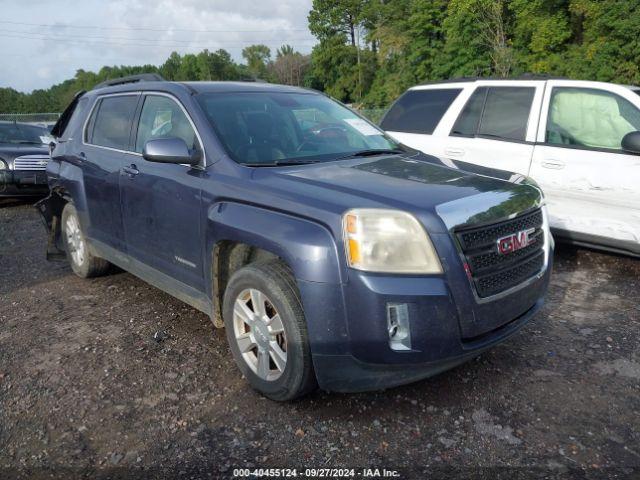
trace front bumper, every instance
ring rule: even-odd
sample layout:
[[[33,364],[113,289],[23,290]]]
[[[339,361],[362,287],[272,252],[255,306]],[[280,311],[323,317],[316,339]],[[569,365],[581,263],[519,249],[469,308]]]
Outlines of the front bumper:
[[[550,279],[552,267],[552,250],[544,273],[519,290],[489,302],[478,303],[473,297],[470,284],[461,268],[449,263],[448,274],[431,277],[409,277],[377,275],[351,271],[348,283],[341,286],[331,286],[308,282],[299,282],[309,331],[314,368],[319,385],[324,390],[346,392],[369,391],[406,384],[432,376],[463,363],[507,339],[523,326],[540,310]],[[411,334],[411,349],[402,351],[391,349],[387,327],[387,307],[390,304],[407,304]],[[468,316],[474,317],[477,329],[461,328],[463,319]]]
[[[9,170],[0,170],[0,197],[11,197],[34,196],[38,196],[46,194],[49,190],[47,180],[47,176],[45,171],[39,171],[21,170],[17,171]]]
[[[414,382],[431,377],[462,364],[476,357],[487,350],[509,338],[527,323],[540,309],[543,303],[542,298],[527,312],[485,338],[479,340],[474,343],[469,343],[463,351],[452,356],[424,363],[394,364],[376,364],[363,362],[351,355],[314,355],[313,360],[319,385],[325,390],[339,392],[359,392],[370,391],[394,387]]]

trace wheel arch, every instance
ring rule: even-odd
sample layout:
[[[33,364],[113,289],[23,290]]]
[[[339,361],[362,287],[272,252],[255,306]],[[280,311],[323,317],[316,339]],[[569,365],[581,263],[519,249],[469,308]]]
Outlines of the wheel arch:
[[[208,283],[211,287],[210,294],[214,305],[213,314],[214,325],[222,327],[222,300],[228,279],[238,269],[252,262],[270,258],[278,258],[292,270],[296,282],[312,282],[337,284],[341,283],[342,273],[339,266],[338,250],[331,234],[327,228],[310,220],[250,205],[230,202],[217,203],[208,210],[206,230],[210,267]]]

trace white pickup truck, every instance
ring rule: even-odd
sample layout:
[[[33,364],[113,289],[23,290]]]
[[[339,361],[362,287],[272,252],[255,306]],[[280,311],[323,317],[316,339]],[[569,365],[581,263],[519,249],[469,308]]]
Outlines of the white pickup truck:
[[[532,177],[544,191],[555,236],[583,245],[640,257],[640,87],[626,86],[600,82],[528,78],[508,80],[472,79],[428,84],[412,87],[395,102],[381,122],[381,127],[403,144],[454,163],[462,161],[519,173]]]

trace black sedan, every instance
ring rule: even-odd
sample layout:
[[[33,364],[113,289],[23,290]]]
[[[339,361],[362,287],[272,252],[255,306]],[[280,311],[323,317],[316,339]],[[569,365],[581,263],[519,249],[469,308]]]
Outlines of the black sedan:
[[[49,158],[48,143],[50,139],[48,130],[43,127],[17,122],[0,122],[0,198],[15,197],[40,196],[44,195],[49,191],[45,172]]]

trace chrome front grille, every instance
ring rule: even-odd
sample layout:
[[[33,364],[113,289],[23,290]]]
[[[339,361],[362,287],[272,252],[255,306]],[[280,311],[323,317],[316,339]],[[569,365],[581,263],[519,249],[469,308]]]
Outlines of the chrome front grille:
[[[49,158],[47,155],[26,155],[15,158],[14,163],[14,170],[45,171],[47,166]]]

